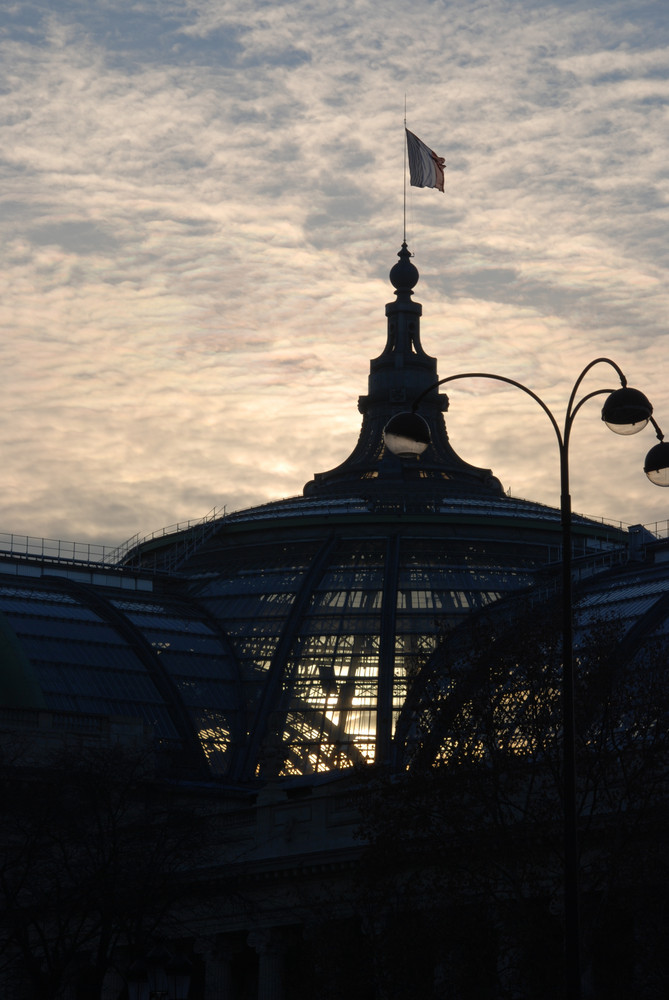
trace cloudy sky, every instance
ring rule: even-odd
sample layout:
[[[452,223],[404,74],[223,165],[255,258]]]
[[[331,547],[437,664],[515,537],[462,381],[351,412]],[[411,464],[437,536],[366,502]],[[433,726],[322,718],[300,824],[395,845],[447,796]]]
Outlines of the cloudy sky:
[[[242,0],[5,0],[0,11],[0,358],[3,472],[0,530],[113,543],[225,506],[229,509],[299,493],[308,478],[341,462],[352,450],[360,427],[356,396],[366,391],[368,362],[385,344],[384,304],[393,298],[387,275],[402,241],[405,95],[408,126],[447,160],[446,191],[407,189],[407,238],[421,276],[415,297],[423,304],[422,345],[439,359],[439,373],[488,370],[524,381],[562,417],[576,375],[594,357],[610,355],[652,400],[658,421],[669,431],[668,331],[669,327],[669,8],[665,0],[300,0],[249,3]],[[520,392],[491,383],[462,381],[451,387],[448,426],[452,444],[465,461],[491,468],[513,495],[558,504],[558,462],[554,434],[541,410]],[[669,517],[669,491],[650,486],[641,469],[654,433],[623,440],[605,430],[596,400],[579,412],[571,449],[573,509],[630,523],[664,521]],[[604,366],[587,377],[587,390],[616,385]]]

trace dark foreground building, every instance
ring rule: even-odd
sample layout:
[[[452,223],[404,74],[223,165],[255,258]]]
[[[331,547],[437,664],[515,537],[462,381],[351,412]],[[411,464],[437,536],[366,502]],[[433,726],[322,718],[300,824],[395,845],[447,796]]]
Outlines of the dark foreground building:
[[[507,496],[492,472],[466,464],[452,448],[444,424],[447,397],[433,389],[422,406],[433,440],[422,458],[397,458],[383,449],[383,425],[437,380],[436,362],[420,345],[421,306],[412,300],[418,273],[404,244],[390,273],[396,300],[386,306],[387,342],[371,367],[359,441],[346,462],[306,484],[303,496],[176,528],[113,553],[5,535],[0,556],[0,712],[4,809],[2,826],[0,980],[6,998],[226,1000],[305,1000],[315,998],[457,1000],[560,996],[561,902],[559,716],[560,634],[554,620],[560,580],[561,534],[558,510]],[[574,516],[584,971],[586,996],[666,997],[667,630],[669,626],[669,547],[657,534]]]

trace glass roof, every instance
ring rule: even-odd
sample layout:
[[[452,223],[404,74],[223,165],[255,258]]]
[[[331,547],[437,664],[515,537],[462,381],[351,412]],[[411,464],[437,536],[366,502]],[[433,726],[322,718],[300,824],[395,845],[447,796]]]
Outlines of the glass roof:
[[[240,700],[235,658],[217,628],[199,619],[192,609],[175,600],[143,602],[109,596],[103,599],[98,589],[88,605],[86,590],[79,599],[57,588],[36,584],[33,588],[5,586],[0,589],[0,611],[5,633],[11,631],[28,663],[40,694],[31,696],[39,705],[54,711],[138,718],[152,727],[160,740],[187,741],[193,734],[185,732],[180,709],[186,705],[193,729],[213,771],[224,769],[225,753],[239,724]],[[12,691],[4,691],[5,702],[11,701]]]
[[[476,516],[450,520],[433,511],[419,518],[382,518],[372,509],[338,502],[336,520],[321,519],[323,500],[309,500],[306,505],[317,517],[283,518],[286,504],[268,505],[274,523],[265,530],[257,517],[226,519],[176,575],[154,576],[151,593],[59,579],[5,575],[0,589],[0,626],[8,668],[3,679],[3,702],[63,712],[142,719],[165,743],[190,749],[210,774],[245,782],[273,777],[294,778],[391,758],[406,738],[406,706],[426,682],[438,651],[465,618],[545,580],[559,570],[559,526],[552,516],[539,518],[540,505],[520,505],[535,518],[519,532],[495,525],[488,503],[449,503]],[[584,625],[606,604],[632,625],[654,609],[669,587],[659,573],[654,580],[618,573],[614,586],[590,587],[583,595],[581,618]],[[597,524],[579,540],[580,550],[598,560],[604,545],[618,552],[621,534],[614,532],[609,543]]]

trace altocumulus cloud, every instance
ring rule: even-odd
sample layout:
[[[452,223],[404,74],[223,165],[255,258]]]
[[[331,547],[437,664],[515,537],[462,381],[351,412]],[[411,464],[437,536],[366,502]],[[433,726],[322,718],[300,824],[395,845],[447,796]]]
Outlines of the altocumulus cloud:
[[[352,449],[359,425],[355,398],[365,390],[368,359],[383,347],[389,270],[402,238],[403,118],[405,93],[410,127],[447,158],[446,193],[408,190],[407,235],[422,277],[415,296],[424,304],[423,343],[440,361],[440,374],[485,369],[523,380],[561,413],[577,372],[596,355],[611,355],[653,400],[659,422],[669,426],[669,392],[664,367],[669,310],[667,216],[669,26],[665,0],[642,4],[528,0],[485,2],[330,0],[260,3],[152,0],[106,4],[54,0],[6,6],[0,14],[0,121],[3,130],[0,301],[4,487],[0,507],[3,529],[110,542],[204,513],[215,505],[240,506],[298,492],[314,472],[337,465]],[[557,458],[549,424],[525,397],[489,384],[463,382],[452,388],[448,433],[463,459],[492,469],[516,495],[557,503]],[[647,484],[638,467],[652,440],[610,441],[594,403],[580,413],[572,447],[574,506],[628,522],[666,519],[665,497]]]

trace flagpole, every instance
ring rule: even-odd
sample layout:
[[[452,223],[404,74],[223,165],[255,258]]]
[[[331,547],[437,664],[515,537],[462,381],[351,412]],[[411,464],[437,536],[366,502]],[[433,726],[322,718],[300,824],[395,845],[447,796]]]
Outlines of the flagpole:
[[[406,94],[405,92],[404,103],[404,134],[403,138],[404,152],[403,195],[403,243],[406,244],[406,185],[407,163],[406,124],[407,126],[406,111]]]

